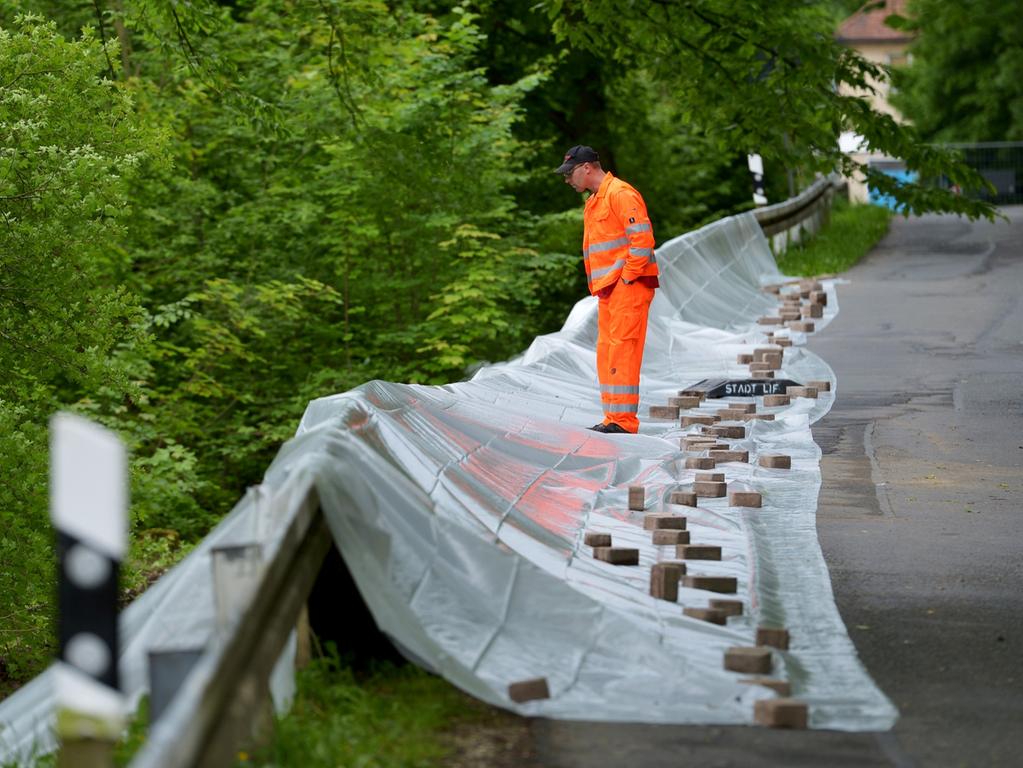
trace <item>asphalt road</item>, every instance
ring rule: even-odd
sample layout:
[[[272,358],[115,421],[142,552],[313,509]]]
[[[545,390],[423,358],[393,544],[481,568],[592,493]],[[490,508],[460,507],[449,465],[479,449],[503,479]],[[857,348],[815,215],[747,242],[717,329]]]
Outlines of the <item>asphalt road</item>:
[[[1023,766],[1023,206],[1004,209],[1011,222],[975,223],[952,217],[897,218],[885,240],[845,276],[852,282],[839,288],[840,315],[808,346],[835,369],[839,385],[833,410],[813,428],[824,453],[817,527],[840,611],[865,665],[901,713],[894,730],[885,733],[787,732],[753,728],[645,726],[533,721],[529,729],[537,765],[565,767],[754,766]]]

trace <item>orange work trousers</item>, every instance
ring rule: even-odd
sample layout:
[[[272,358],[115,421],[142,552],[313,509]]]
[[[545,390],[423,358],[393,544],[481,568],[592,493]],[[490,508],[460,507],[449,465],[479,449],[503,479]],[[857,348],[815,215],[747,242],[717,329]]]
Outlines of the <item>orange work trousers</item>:
[[[608,297],[599,299],[598,316],[597,366],[604,416],[604,424],[615,423],[629,432],[636,433],[639,427],[638,413],[640,372],[647,328],[648,313],[655,289],[637,282],[627,285],[619,281]]]

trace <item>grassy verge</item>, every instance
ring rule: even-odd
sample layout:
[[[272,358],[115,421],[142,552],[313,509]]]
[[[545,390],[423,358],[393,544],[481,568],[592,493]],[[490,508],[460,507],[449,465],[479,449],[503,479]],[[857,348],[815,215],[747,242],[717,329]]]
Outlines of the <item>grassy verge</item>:
[[[307,768],[350,766],[369,768],[411,768],[484,764],[492,766],[521,765],[509,752],[518,752],[526,730],[525,721],[493,709],[462,693],[443,680],[411,665],[380,665],[363,675],[355,672],[333,652],[314,661],[298,674],[298,692],[291,713],[276,723],[273,743],[255,753],[239,755],[237,766],[300,766]]]
[[[840,198],[835,202],[829,225],[809,242],[789,248],[786,252],[777,256],[776,260],[782,273],[794,276],[806,276],[830,273],[837,274],[853,266],[886,234],[892,213],[887,208],[871,205],[852,205]]]

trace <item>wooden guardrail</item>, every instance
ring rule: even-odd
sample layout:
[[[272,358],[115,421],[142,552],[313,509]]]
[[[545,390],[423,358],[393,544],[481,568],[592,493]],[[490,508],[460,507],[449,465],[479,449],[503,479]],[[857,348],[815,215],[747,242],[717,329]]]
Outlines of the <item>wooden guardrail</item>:
[[[833,197],[844,182],[837,182],[832,178],[821,178],[797,196],[776,204],[755,209],[754,214],[766,237],[770,240],[772,249],[775,254],[783,252],[790,244],[799,242],[806,235],[812,235],[828,223]]]
[[[263,559],[259,545],[229,547],[223,554],[226,577],[218,580],[216,554],[213,567],[219,631],[200,655],[151,729],[145,745],[130,764],[134,768],[183,768],[231,765],[238,751],[260,740],[270,712],[269,678],[291,632],[295,627],[332,541],[315,488],[306,480],[296,493],[293,483],[287,483],[270,502],[270,516],[287,525],[279,543],[268,559]]]

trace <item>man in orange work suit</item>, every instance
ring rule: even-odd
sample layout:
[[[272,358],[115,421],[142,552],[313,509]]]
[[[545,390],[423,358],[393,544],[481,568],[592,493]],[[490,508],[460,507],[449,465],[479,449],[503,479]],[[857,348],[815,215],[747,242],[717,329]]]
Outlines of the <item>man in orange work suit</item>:
[[[591,192],[585,203],[584,219],[583,256],[590,293],[599,299],[598,314],[597,368],[605,420],[590,429],[606,433],[638,433],[639,380],[650,303],[659,284],[652,227],[643,198],[635,188],[602,169],[598,154],[591,147],[579,145],[569,149],[557,171],[576,192]]]

